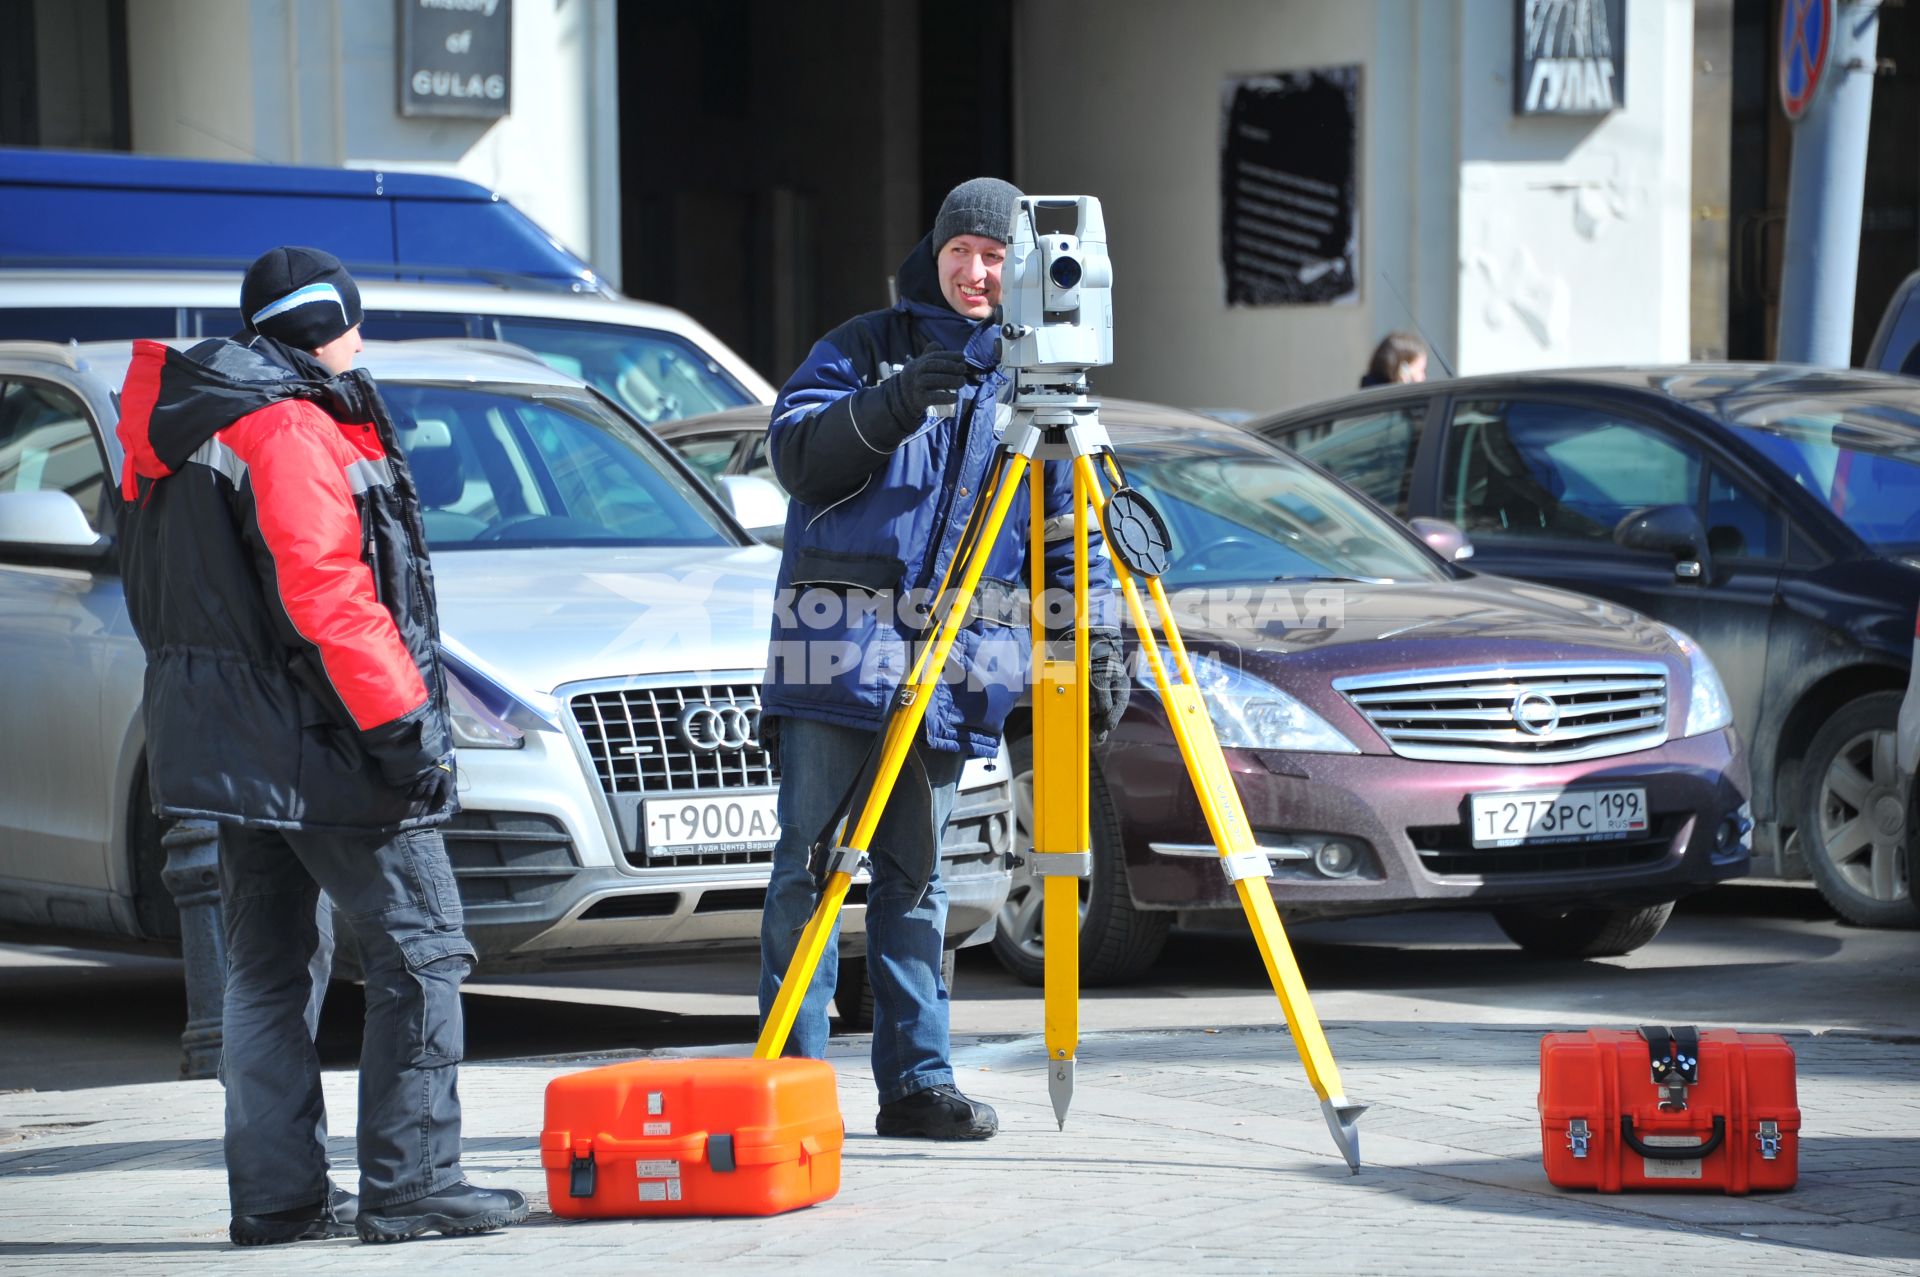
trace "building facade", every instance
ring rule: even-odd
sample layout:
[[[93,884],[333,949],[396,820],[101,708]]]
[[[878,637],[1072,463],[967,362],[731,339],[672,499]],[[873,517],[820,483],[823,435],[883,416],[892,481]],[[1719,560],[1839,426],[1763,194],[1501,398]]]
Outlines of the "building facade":
[[[1211,409],[1266,411],[1351,389],[1375,341],[1394,328],[1428,336],[1435,373],[1772,354],[1790,129],[1778,106],[1774,70],[1783,0],[982,0],[963,6],[916,0],[0,0],[0,142],[457,174],[499,191],[632,294],[689,310],[779,383],[815,337],[854,311],[887,304],[889,278],[955,181],[992,172],[1038,193],[1093,193],[1103,198],[1115,271],[1116,363],[1095,378],[1100,391]],[[1920,13],[1882,7],[1855,351],[1920,251]],[[402,16],[510,25],[506,110],[493,119],[403,114]]]

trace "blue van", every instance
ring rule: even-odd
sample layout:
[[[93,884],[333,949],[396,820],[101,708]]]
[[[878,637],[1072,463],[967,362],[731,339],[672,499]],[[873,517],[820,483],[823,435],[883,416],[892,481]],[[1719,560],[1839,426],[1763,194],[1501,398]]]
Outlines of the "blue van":
[[[506,200],[467,180],[421,174],[206,161],[117,154],[0,148],[0,269],[49,268],[168,270],[241,270],[261,252],[284,243],[326,244],[361,279],[478,282],[614,295],[594,270]]]

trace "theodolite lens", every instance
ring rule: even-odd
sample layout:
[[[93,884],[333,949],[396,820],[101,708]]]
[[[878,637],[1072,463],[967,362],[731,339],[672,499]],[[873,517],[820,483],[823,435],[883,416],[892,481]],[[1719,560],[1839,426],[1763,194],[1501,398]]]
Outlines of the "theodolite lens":
[[[1050,264],[1048,269],[1049,277],[1056,288],[1067,290],[1076,287],[1083,277],[1083,268],[1077,259],[1070,257],[1056,257]]]

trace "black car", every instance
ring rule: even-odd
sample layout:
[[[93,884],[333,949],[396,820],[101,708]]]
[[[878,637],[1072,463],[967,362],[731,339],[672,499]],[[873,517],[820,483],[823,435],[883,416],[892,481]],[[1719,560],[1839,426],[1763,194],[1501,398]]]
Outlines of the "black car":
[[[1247,428],[1296,450],[1354,485],[1403,519],[1444,519],[1468,534],[1475,569],[1610,598],[1697,637],[1724,677],[1752,766],[1756,872],[1813,880],[1842,916],[1868,926],[1916,925],[1902,853],[1905,819],[1892,733],[1911,661],[1915,607],[1920,600],[1920,385],[1891,375],[1768,364],[1697,364],[1493,375],[1376,389],[1249,422]]]

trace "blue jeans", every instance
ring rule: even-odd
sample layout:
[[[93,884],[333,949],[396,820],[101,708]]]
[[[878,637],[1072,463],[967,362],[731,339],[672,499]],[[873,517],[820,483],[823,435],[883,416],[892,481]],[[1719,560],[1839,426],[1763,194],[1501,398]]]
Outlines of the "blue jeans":
[[[882,1104],[952,1081],[949,1040],[949,992],[940,974],[948,900],[938,873],[938,852],[964,761],[958,753],[929,750],[922,740],[910,752],[869,850],[872,879],[866,901],[867,966],[874,993],[873,1071]],[[874,733],[811,720],[782,717],[778,733],[782,780],[778,801],[779,832],[762,926],[759,1002],[763,1018],[770,1011],[801,934],[817,904],[815,885],[807,865],[809,847],[853,780],[874,739]],[[838,977],[838,921],[787,1040],[785,1054],[820,1058],[828,1037],[827,1007]]]

